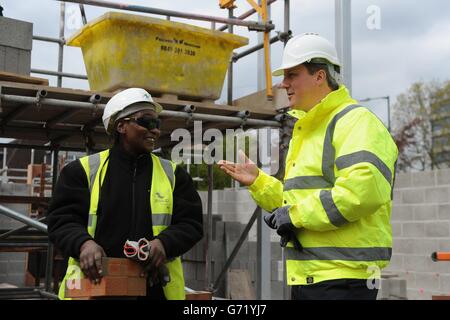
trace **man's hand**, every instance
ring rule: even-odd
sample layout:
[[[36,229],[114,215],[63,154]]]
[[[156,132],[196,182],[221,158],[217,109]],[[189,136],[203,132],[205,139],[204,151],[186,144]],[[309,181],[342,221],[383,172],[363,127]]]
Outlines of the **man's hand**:
[[[102,275],[102,268],[101,259],[106,255],[102,247],[92,240],[88,240],[81,245],[80,252],[80,266],[85,276],[95,283],[97,284],[100,283]]]
[[[286,207],[281,207],[277,209],[271,214],[265,215],[264,220],[269,227],[277,230],[277,232],[280,236],[284,234],[286,232],[284,231],[292,230],[294,227],[290,218],[289,214],[289,210],[290,206],[284,206]]]
[[[292,222],[289,215],[289,210],[290,206],[286,206],[277,209],[270,214],[264,216],[264,220],[269,227],[277,230],[277,234],[280,235],[280,243],[281,247],[285,247],[289,241],[292,241],[295,249],[299,251],[303,250],[302,246],[298,240],[295,231],[295,227]]]
[[[246,156],[240,149],[239,151],[239,155],[242,163],[235,163],[223,160],[220,160],[218,163],[220,169],[237,181],[246,186],[250,186],[256,179],[258,175],[259,171],[257,166],[249,159]]]
[[[150,252],[149,256],[148,263],[144,266],[143,275],[150,273],[154,273],[166,260],[167,259],[166,254],[164,247],[162,243],[159,239],[155,239],[151,241],[150,242]]]

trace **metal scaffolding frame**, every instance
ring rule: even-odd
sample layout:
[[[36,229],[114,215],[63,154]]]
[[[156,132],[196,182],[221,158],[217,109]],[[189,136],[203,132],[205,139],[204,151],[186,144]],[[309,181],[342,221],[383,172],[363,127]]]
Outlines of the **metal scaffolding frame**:
[[[93,147],[93,140],[101,141],[96,146],[106,145],[104,131],[101,125],[101,113],[107,101],[113,95],[106,93],[96,93],[78,90],[66,90],[67,94],[50,87],[31,85],[15,85],[0,82],[0,109],[10,111],[1,119],[0,128],[3,134],[16,133],[19,137],[27,131],[34,135],[49,139],[45,144],[0,144],[5,148],[26,148],[47,150],[52,152],[53,173],[52,177],[54,188],[57,177],[58,152],[63,151],[85,151],[89,153],[102,149]],[[168,100],[156,97],[156,101],[164,105],[164,110],[160,116],[174,122],[174,127],[185,127],[194,120],[206,120],[209,126],[224,130],[230,128],[257,128],[264,127],[281,128],[286,116],[275,112],[271,114],[233,107],[233,65],[242,58],[264,48],[266,55],[266,64],[270,45],[279,41],[286,43],[291,35],[289,27],[290,0],[284,0],[284,31],[278,31],[276,36],[269,38],[269,32],[275,28],[265,15],[260,22],[243,20],[256,13],[262,13],[254,8],[235,18],[232,7],[228,9],[228,18],[215,17],[132,5],[108,1],[84,0],[58,0],[60,5],[59,39],[34,35],[32,40],[58,43],[58,71],[31,69],[32,73],[57,76],[57,87],[62,89],[62,78],[88,79],[86,75],[63,72],[64,47],[66,43],[64,35],[65,21],[65,2],[78,3],[84,24],[87,24],[83,5],[88,5],[161,15],[166,16],[169,21],[171,17],[177,17],[211,22],[211,28],[215,30],[217,22],[225,24],[217,30],[233,33],[233,26],[245,26],[251,31],[264,32],[266,45],[262,43],[232,56],[228,70],[227,106],[212,105],[201,101]],[[211,164],[208,169],[208,190],[206,250],[205,286],[206,290],[216,291],[221,280],[226,273],[258,215],[261,215],[261,208],[256,209],[219,275],[214,281],[211,276],[212,202],[213,172]],[[46,233],[46,225],[41,221],[37,221],[0,205],[0,213],[22,222],[25,226],[0,235],[0,239],[5,238],[17,232],[33,227]],[[53,245],[48,241],[45,285],[45,291],[38,291],[39,295],[55,299],[51,286],[53,262]],[[18,119],[25,111],[33,107],[40,111],[40,117],[33,119]],[[278,0],[262,0],[263,11]],[[258,279],[270,282],[270,274],[259,274]],[[77,144],[66,142],[73,136],[83,142]],[[86,115],[91,115],[90,120],[86,122]],[[266,77],[270,75],[266,66]],[[257,297],[264,297],[260,291]],[[259,265],[263,262],[259,256]],[[259,285],[259,289],[268,287]],[[271,86],[266,92],[272,91]]]

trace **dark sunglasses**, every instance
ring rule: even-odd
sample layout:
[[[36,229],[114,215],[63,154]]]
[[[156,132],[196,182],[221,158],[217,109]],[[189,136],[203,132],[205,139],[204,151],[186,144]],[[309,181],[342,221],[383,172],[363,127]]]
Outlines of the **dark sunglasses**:
[[[125,118],[122,120],[128,121],[132,121],[139,125],[140,126],[145,128],[149,130],[156,129],[160,129],[161,124],[161,120],[159,118],[141,117],[136,119],[134,118]]]

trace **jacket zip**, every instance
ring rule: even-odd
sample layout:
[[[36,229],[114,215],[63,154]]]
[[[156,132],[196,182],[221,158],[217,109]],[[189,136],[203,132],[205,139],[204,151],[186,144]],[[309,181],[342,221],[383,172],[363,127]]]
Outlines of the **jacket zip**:
[[[136,214],[135,195],[136,176],[137,170],[137,158],[134,163],[134,167],[132,181],[132,222],[131,220],[132,226],[132,231],[130,235],[130,239],[134,238],[135,237],[136,229]]]

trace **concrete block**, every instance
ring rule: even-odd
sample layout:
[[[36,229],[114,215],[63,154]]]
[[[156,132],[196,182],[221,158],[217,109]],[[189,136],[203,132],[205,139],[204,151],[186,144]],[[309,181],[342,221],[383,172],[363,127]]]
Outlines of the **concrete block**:
[[[391,222],[392,230],[393,237],[398,237],[402,236],[402,223],[400,222]]]
[[[391,219],[393,221],[413,221],[413,206],[409,205],[398,205],[394,204],[392,208]]]
[[[414,243],[409,239],[398,239],[394,238],[393,241],[393,252],[396,254],[409,254],[413,253],[413,249]]]
[[[281,260],[282,258],[282,249],[279,243],[280,242],[271,242],[271,259],[274,260]]]
[[[424,171],[420,172],[416,172],[412,173],[412,184],[414,187],[421,186],[435,186],[436,182],[435,175],[435,171]]]
[[[28,22],[18,20],[4,17],[0,17],[0,30],[3,30],[0,34],[0,45],[12,47],[30,51],[32,48],[32,44],[33,24]]]
[[[423,204],[418,204],[418,205],[414,207],[414,220],[420,220],[418,221],[425,220],[435,220],[437,217],[437,205]]]
[[[5,66],[4,71],[8,72],[17,73],[18,73],[19,57],[19,49],[14,48],[10,47],[5,47]]]
[[[392,278],[390,279],[389,280],[389,287],[390,297],[392,297],[400,299],[406,299],[407,297],[407,284],[405,279],[396,278]]]
[[[438,240],[438,249],[433,251],[450,251],[450,239],[442,239]],[[450,269],[449,272],[450,274]]]
[[[283,283],[279,281],[271,281],[271,290],[270,295],[271,300],[283,300],[283,292],[284,286],[283,288]]]
[[[0,276],[6,275],[7,274],[8,262],[6,261],[1,261],[0,259]]]
[[[402,188],[411,187],[412,185],[412,174],[410,173],[398,173],[396,175],[394,188]]]
[[[184,276],[186,280],[195,280],[196,278],[196,264],[191,262],[184,262],[183,264],[183,268]]]
[[[388,300],[390,296],[389,281],[389,279],[384,279],[382,278],[380,282],[380,286],[377,297],[377,300]]]
[[[416,276],[416,288],[432,291],[439,291],[440,277],[438,273],[417,273]]]
[[[450,222],[450,204],[442,204],[438,206],[438,218],[441,220],[449,220]]]
[[[450,276],[449,274],[447,275],[440,275],[439,280],[439,289],[442,293],[446,294],[450,294]]]
[[[431,203],[445,203],[449,202],[450,188],[448,187],[441,187],[443,186],[435,188],[430,188],[425,190],[425,198],[426,202]]]
[[[425,200],[425,198],[423,190],[419,189],[406,189],[402,190],[402,202],[406,204],[412,204],[423,203]]]
[[[427,237],[449,237],[450,235],[450,222],[442,221],[438,221],[440,222],[429,222],[425,224],[425,233]]]
[[[203,263],[201,264],[197,264],[196,267],[196,279],[199,281],[204,281],[205,279],[205,264]]]
[[[404,256],[400,254],[397,254],[394,250],[394,254],[392,256],[388,266],[387,266],[385,270],[388,271],[395,270],[399,270],[403,269],[403,258]]]
[[[450,169],[441,169],[436,172],[436,179],[437,185],[450,185]]]
[[[436,269],[437,263],[433,263],[430,257],[431,253],[427,256],[419,255],[406,255],[403,257],[404,265],[404,270],[408,271],[421,272],[426,272],[435,271]]]
[[[27,51],[21,50],[19,51],[18,68],[17,73],[24,75],[30,75],[31,65],[31,51]]]
[[[410,222],[405,222],[402,227],[404,237],[411,237],[415,238],[424,237],[425,235],[425,225],[424,223]]]
[[[5,68],[5,60],[6,48],[4,46],[0,46],[0,70],[4,70]]]
[[[7,264],[7,271],[8,275],[15,274],[24,274],[25,270],[25,262],[23,261],[9,261]]]

